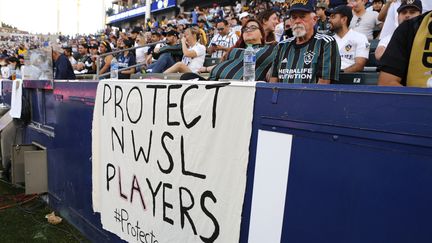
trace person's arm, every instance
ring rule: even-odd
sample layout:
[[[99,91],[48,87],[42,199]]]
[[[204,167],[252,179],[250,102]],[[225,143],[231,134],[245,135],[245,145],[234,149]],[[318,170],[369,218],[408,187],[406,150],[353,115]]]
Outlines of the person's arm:
[[[318,84],[330,84],[330,80],[326,79],[319,78],[318,80]]]
[[[324,43],[323,50],[323,54],[318,60],[319,63],[316,76],[318,79],[317,83],[322,84],[329,84],[331,80],[339,80],[339,75],[341,63],[341,60],[337,44],[335,39],[331,37],[332,39]]]
[[[386,18],[390,5],[394,2],[396,1],[394,0],[387,0],[387,1],[382,8],[379,13],[378,18],[379,21],[384,22]]]
[[[359,72],[363,71],[364,68],[367,62],[367,59],[363,57],[356,57],[355,59],[355,63],[352,65],[348,67],[343,70],[346,73]]]
[[[399,77],[395,75],[382,71],[381,71],[379,76],[378,83],[379,86],[402,86],[401,81],[402,79]]]
[[[415,34],[409,21],[405,21],[396,29],[384,53],[381,58],[380,63],[380,69],[381,71],[378,84],[381,85],[388,85],[397,86],[402,85],[403,79],[406,75],[408,68],[412,42],[414,40]]]
[[[386,49],[386,47],[384,46],[378,46],[375,51],[375,57],[377,61],[381,61],[380,60]]]
[[[278,78],[276,77],[270,77],[269,80],[270,83],[277,83],[278,82]]]
[[[112,59],[113,59],[113,56],[111,55],[107,56],[105,58],[105,65],[100,69],[99,73],[102,74],[107,72],[110,67]]]

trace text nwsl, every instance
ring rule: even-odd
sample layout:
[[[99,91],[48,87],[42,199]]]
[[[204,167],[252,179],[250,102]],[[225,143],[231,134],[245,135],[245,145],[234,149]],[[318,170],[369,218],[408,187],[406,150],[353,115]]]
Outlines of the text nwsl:
[[[216,129],[218,96],[221,90],[227,83],[197,86],[196,84],[188,85],[159,85],[151,84],[144,86],[133,86],[127,87],[115,85],[104,84],[103,93],[102,116],[120,121],[109,127],[110,141],[102,141],[110,146],[114,154],[128,154],[131,161],[121,161],[121,156],[115,160],[110,158],[105,167],[106,188],[108,192],[117,194],[121,199],[137,207],[141,207],[144,213],[152,213],[152,217],[190,232],[198,236],[204,242],[213,242],[219,237],[220,227],[217,217],[209,209],[217,207],[217,196],[210,189],[197,192],[182,184],[182,180],[165,181],[165,177],[149,174],[149,170],[137,171],[133,174],[125,175],[124,166],[130,163],[154,167],[157,175],[176,176],[191,178],[204,185],[207,177],[205,171],[197,171],[196,167],[191,167],[192,162],[187,160],[188,143],[186,134],[177,134],[176,128],[182,127],[189,131],[198,126],[206,126],[210,129]],[[208,106],[210,110],[198,115],[186,112],[188,103],[188,98],[206,92],[211,98]],[[167,195],[176,194],[177,201],[169,201]],[[198,218],[205,218],[206,225],[197,225]],[[138,132],[145,133],[147,137],[139,136]],[[206,233],[200,232],[201,228],[206,228]],[[151,152],[158,148],[159,153]],[[213,226],[208,231],[210,222]],[[201,212],[197,217],[197,211]],[[172,217],[173,213],[178,217]]]

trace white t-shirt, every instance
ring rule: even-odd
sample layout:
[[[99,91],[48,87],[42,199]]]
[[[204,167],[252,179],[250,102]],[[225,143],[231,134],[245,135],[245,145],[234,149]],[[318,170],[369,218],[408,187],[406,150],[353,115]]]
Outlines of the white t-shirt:
[[[387,15],[384,22],[383,27],[380,34],[380,38],[383,38],[389,35],[391,36],[397,27],[398,25],[398,15],[397,10],[400,6],[401,5],[401,1],[399,0],[398,1],[391,3],[391,4],[388,10]]]
[[[206,50],[205,46],[197,42],[194,46],[189,48],[188,50],[192,51],[192,50],[196,52],[197,56],[193,58],[183,56],[182,62],[188,66],[191,70],[193,73],[197,73],[201,67],[203,67],[205,59]]]
[[[146,54],[148,50],[148,48],[142,47],[141,48],[137,48],[136,51],[136,61],[137,65],[139,63],[144,63]]]
[[[357,32],[351,29],[341,38],[336,34],[333,36],[338,44],[339,51],[341,58],[341,69],[344,69],[354,64],[356,57],[362,57],[368,59],[369,55],[370,45],[365,35]]]
[[[227,35],[223,36],[219,34],[214,35],[214,36],[210,42],[209,44],[209,48],[212,44],[215,44],[223,47],[228,48],[232,47],[237,42],[238,38],[238,37],[235,33],[229,32]],[[221,58],[225,53],[225,51],[219,50],[214,52],[213,52],[211,57],[214,58]]]
[[[372,11],[365,11],[365,12],[362,16],[358,17],[353,13],[353,17],[350,24],[350,29],[352,29],[360,33],[363,33],[369,39],[367,40],[372,40],[373,38],[373,32],[376,26],[380,24],[381,23],[378,19],[378,12]]]
[[[428,11],[432,10],[432,1],[430,0],[422,0],[422,5],[423,13],[427,12]]]
[[[280,42],[284,33],[284,22],[280,22],[282,23],[277,24],[275,28],[274,34],[275,34],[276,41],[279,42]]]
[[[378,46],[382,46],[386,48],[387,48],[388,45],[391,39],[392,35],[388,35],[386,36],[380,40],[377,46],[380,47]]]

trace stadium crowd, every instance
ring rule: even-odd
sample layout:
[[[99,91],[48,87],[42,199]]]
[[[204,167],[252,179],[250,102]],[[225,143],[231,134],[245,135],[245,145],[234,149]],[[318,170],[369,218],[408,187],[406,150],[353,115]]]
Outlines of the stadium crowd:
[[[28,50],[49,46],[52,47],[56,79],[74,79],[78,76],[88,74],[109,74],[112,60],[118,62],[120,70],[118,75],[119,79],[128,79],[137,74],[164,73],[185,73],[181,78],[194,78],[214,80],[241,79],[243,75],[243,57],[245,48],[250,45],[256,50],[256,80],[271,82],[302,83],[337,83],[341,73],[351,73],[364,72],[366,67],[373,66],[380,72],[378,85],[400,85],[426,87],[431,74],[432,62],[423,56],[432,51],[431,43],[432,35],[428,27],[431,19],[431,2],[427,0],[290,0],[283,2],[252,1],[244,6],[238,2],[233,6],[219,6],[215,2],[211,8],[195,7],[191,12],[183,12],[172,18],[148,19],[146,25],[136,26],[124,29],[107,26],[105,30],[97,34],[84,36],[59,36],[55,43],[49,43],[46,39],[34,37],[11,37],[11,35],[0,35],[0,65],[12,69],[19,69]],[[119,53],[109,54],[115,50]],[[137,49],[129,50],[132,46]]]

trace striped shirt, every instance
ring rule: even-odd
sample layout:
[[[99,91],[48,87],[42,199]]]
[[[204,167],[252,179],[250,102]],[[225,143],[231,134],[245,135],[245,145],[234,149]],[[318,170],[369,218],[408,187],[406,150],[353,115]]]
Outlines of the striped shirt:
[[[243,77],[243,72],[244,68],[243,66],[244,52],[244,48],[234,48],[229,54],[227,60],[216,65],[212,70],[210,74],[209,80],[230,79],[241,80]],[[256,51],[255,79],[258,81],[266,81],[266,75],[271,67],[273,61],[276,54],[277,49],[275,45],[270,45],[258,46],[253,46]]]
[[[232,47],[237,42],[238,38],[238,37],[235,33],[229,32],[227,35],[223,36],[219,34],[215,34],[211,41],[210,42],[209,46],[210,48],[212,44],[218,45],[223,47],[228,48]],[[213,52],[211,57],[214,58],[220,58],[224,55],[225,51],[220,50]]]
[[[298,45],[295,38],[296,37],[290,38],[278,45],[278,50],[273,65],[272,77],[277,77],[279,82],[290,83],[317,83],[319,78],[338,81],[341,62],[337,44],[333,37],[322,34],[316,33],[308,42]]]

